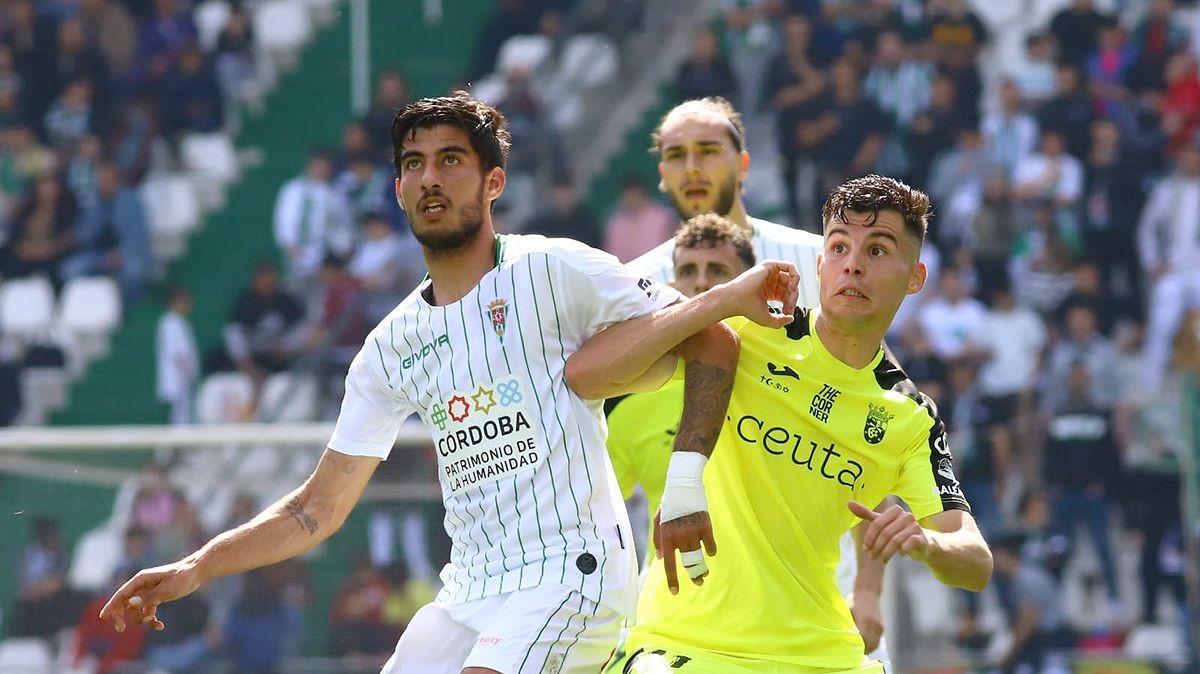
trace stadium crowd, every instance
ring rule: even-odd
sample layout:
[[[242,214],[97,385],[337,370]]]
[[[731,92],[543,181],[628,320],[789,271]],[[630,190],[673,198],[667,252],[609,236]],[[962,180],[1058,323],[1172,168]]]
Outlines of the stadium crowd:
[[[726,0],[718,26],[700,31],[672,89],[677,100],[715,95],[733,100],[747,121],[753,158],[776,166],[781,203],[766,203],[753,179],[744,187],[750,213],[817,231],[824,192],[849,177],[874,172],[896,176],[931,193],[935,214],[924,256],[932,281],[905,304],[888,341],[911,378],[937,401],[951,432],[958,473],[982,529],[996,549],[995,601],[1014,640],[996,662],[1005,668],[1038,663],[1047,651],[1098,643],[1094,633],[1121,636],[1138,624],[1186,624],[1179,458],[1186,446],[1183,375],[1200,371],[1200,30],[1193,7],[1171,0],[1119,3],[1122,12],[1106,13],[1087,0],[1071,0],[1008,59],[965,0]],[[252,40],[244,22],[231,21],[213,53],[199,50],[184,0],[43,2],[15,0],[5,5],[0,54],[0,276],[47,272],[59,283],[77,274],[112,273],[131,301],[144,292],[151,266],[143,215],[128,194],[155,161],[169,161],[171,139],[184,130],[220,128],[225,97]],[[218,349],[167,361],[188,393],[203,372],[238,370],[256,379],[299,365],[320,372],[334,414],[340,376],[367,331],[425,272],[393,194],[389,128],[392,111],[410,98],[400,69],[380,75],[369,112],[346,125],[337,150],[315,149],[277,196],[273,227],[283,265],[260,264],[233,305]],[[498,105],[514,125],[513,173],[550,161],[557,177],[532,218],[501,220],[512,231],[573,236],[629,261],[669,237],[679,220],[647,184],[630,179],[609,213],[590,213],[582,203],[536,89],[511,85]],[[188,656],[238,646],[207,625],[255,625],[244,647],[259,657],[282,653],[306,592],[302,568],[244,584],[267,599],[218,586],[213,595],[171,608],[194,613],[163,634],[132,631],[118,638],[82,615],[80,648],[147,657],[169,671],[187,671]],[[388,653],[418,593],[401,572],[364,563],[342,589],[331,617],[332,653]],[[204,540],[186,503],[149,470],[126,541],[127,569],[140,568]],[[66,556],[52,523],[43,525],[24,559],[18,609],[85,602],[62,583]],[[558,35],[568,5],[544,8],[504,1],[479,43],[471,74],[488,73],[505,38],[528,32]],[[959,641],[965,652],[982,651],[996,627],[981,619],[981,601],[962,596]],[[1099,591],[1072,606],[1060,600],[1081,576]],[[171,313],[187,317],[186,291],[176,290]],[[1122,550],[1137,549],[1133,573],[1122,573]],[[190,397],[183,397],[178,422],[190,421]],[[634,21],[628,8],[608,16],[609,22]]]

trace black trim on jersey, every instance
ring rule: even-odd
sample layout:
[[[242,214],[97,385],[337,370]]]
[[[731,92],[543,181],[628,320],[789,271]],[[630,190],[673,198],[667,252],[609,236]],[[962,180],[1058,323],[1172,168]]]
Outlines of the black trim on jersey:
[[[944,423],[940,417],[936,404],[930,397],[920,391],[897,363],[889,350],[884,347],[884,356],[873,371],[877,382],[882,389],[894,391],[911,399],[923,408],[933,421],[929,434],[929,457],[931,470],[944,510],[960,510],[971,514],[971,508],[953,471],[953,458],[950,451]]]
[[[606,399],[604,403],[603,409],[605,417],[610,416],[620,402],[629,397],[629,393]]]
[[[794,321],[785,327],[788,338],[794,340],[799,340],[810,334],[809,318],[811,311],[809,308],[801,307],[797,307],[794,314]]]

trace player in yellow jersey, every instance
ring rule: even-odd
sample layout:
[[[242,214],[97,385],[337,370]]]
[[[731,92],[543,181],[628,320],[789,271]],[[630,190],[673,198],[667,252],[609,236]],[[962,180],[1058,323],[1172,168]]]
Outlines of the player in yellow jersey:
[[[799,311],[788,329],[765,329],[739,322],[732,325],[740,336],[741,353],[725,424],[704,475],[706,507],[720,551],[707,559],[709,572],[701,585],[674,582],[675,553],[653,565],[640,599],[637,620],[628,640],[627,672],[818,674],[881,671],[880,665],[863,657],[863,644],[834,579],[840,535],[861,521],[869,522],[861,537],[861,550],[885,562],[898,552],[924,562],[943,583],[973,590],[983,589],[991,575],[991,557],[955,478],[943,426],[932,401],[919,392],[881,348],[883,337],[904,296],[920,291],[926,276],[918,254],[925,235],[928,197],[889,177],[870,176],[847,182],[832,193],[823,210],[825,243],[820,268],[820,308]],[[585,359],[602,358],[610,348],[602,332],[575,355]],[[893,493],[910,507],[891,506],[878,513],[871,509]]]

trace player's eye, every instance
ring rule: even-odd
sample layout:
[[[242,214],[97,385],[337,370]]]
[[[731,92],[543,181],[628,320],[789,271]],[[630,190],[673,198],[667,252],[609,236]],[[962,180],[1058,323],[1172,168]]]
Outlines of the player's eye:
[[[873,256],[880,256],[884,255],[888,252],[884,247],[880,246],[873,246],[870,251]]]
[[[840,254],[846,252],[846,247],[842,244],[833,244],[831,247],[832,252]]]
[[[461,163],[461,159],[455,155],[449,155],[444,158],[444,163],[448,165],[456,165]]]
[[[405,170],[415,170],[419,168],[421,164],[421,160],[413,158],[405,161],[404,166]]]

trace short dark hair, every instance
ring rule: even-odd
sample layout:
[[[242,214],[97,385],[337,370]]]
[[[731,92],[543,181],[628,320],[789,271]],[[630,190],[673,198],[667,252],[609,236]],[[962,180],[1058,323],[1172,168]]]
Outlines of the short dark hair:
[[[511,142],[511,138],[506,119],[498,110],[462,91],[455,91],[450,96],[421,99],[410,103],[397,110],[392,122],[391,131],[394,153],[394,165],[398,176],[401,172],[400,158],[403,153],[403,144],[415,130],[443,125],[459,128],[468,134],[471,147],[480,158],[484,171],[506,166]]]
[[[661,153],[662,129],[667,119],[677,112],[683,114],[687,112],[706,111],[714,112],[725,118],[729,125],[729,132],[736,151],[740,153],[745,148],[745,138],[746,130],[740,114],[730,101],[720,96],[709,96],[703,98],[687,100],[668,111],[661,119],[651,135],[652,145],[650,153],[656,155]]]
[[[907,231],[923,243],[927,234],[929,218],[931,214],[929,196],[924,192],[896,179],[875,174],[871,174],[842,183],[831,191],[822,208],[822,223],[824,228],[835,217],[845,223],[847,210],[871,214],[868,224],[874,223],[880,212],[886,210],[897,211],[903,218]]]
[[[675,249],[706,247],[715,247],[724,242],[731,244],[740,259],[750,268],[757,262],[750,238],[746,231],[725,217],[714,213],[705,213],[687,220],[677,231],[675,238]]]

